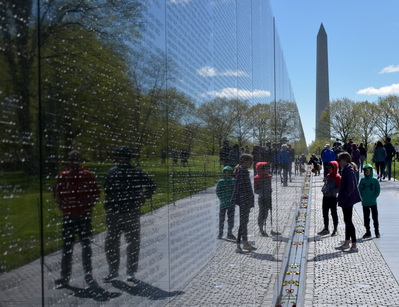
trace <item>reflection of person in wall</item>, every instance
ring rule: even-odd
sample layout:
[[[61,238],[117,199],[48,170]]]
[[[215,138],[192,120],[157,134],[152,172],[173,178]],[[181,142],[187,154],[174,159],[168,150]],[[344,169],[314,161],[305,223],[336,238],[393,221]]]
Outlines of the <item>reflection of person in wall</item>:
[[[229,165],[233,167],[234,167],[239,164],[240,153],[239,150],[239,145],[237,144],[236,143],[230,151],[229,154]]]
[[[216,194],[220,201],[219,220],[219,232],[218,239],[222,239],[223,233],[224,224],[226,213],[227,215],[228,228],[227,235],[227,239],[236,240],[236,238],[232,232],[234,226],[235,208],[235,204],[231,202],[232,195],[235,183],[235,179],[233,177],[233,173],[234,169],[230,166],[225,166],[223,170],[223,178],[219,180],[216,189]]]
[[[57,205],[62,212],[62,230],[63,242],[61,266],[61,278],[56,281],[56,288],[68,287],[72,269],[73,244],[74,245],[75,236],[79,236],[82,248],[82,258],[85,281],[91,286],[97,285],[92,276],[92,258],[91,240],[90,238],[92,234],[91,215],[92,208],[99,199],[100,191],[94,175],[89,171],[84,169],[81,163],[81,155],[78,151],[74,150],[68,154],[69,162],[69,168],[58,175],[54,191],[54,195]]]
[[[183,149],[181,153],[181,162],[183,167],[186,167],[188,165],[188,161],[190,154],[188,150],[187,149]]]
[[[172,154],[172,160],[174,165],[176,165],[178,162],[179,155],[177,151],[173,151]]]
[[[161,162],[163,166],[164,164],[165,166],[166,162],[167,153],[165,149],[162,149],[161,152]]]
[[[258,223],[260,235],[266,238],[268,235],[264,228],[269,211],[271,212],[272,208],[272,176],[270,173],[270,164],[266,162],[259,162],[256,164],[257,174],[254,178],[254,187],[255,193],[259,195],[258,200],[259,209],[258,218]]]
[[[219,155],[220,160],[220,164],[224,166],[228,166],[229,164],[229,152],[230,150],[229,143],[226,139],[224,142],[223,140],[223,144],[220,150]]]
[[[139,168],[131,165],[130,161],[132,156],[131,149],[127,146],[120,146],[115,151],[116,166],[110,169],[105,180],[105,203],[107,230],[107,234],[105,240],[105,249],[106,257],[109,267],[109,274],[103,279],[106,283],[119,276],[120,252],[120,240],[123,232],[127,246],[126,249],[127,258],[126,262],[127,270],[127,281],[135,282],[134,274],[137,272],[138,266],[140,243],[140,207],[145,203],[145,199],[151,198],[155,190],[155,183]]]
[[[283,186],[288,186],[287,182],[288,180],[288,174],[291,167],[291,155],[286,144],[284,144],[281,146],[281,150],[279,151],[278,158],[278,162],[282,172],[283,172]]]
[[[237,165],[235,172],[236,172],[235,176],[236,180],[232,198],[232,202],[237,205],[240,209],[240,222],[237,239],[237,246],[236,253],[242,253],[241,244],[241,238],[243,242],[243,248],[247,250],[255,250],[256,248],[250,245],[247,238],[249,217],[250,210],[254,207],[254,196],[248,169],[251,165],[253,161],[252,155],[243,153],[239,160],[239,165]]]

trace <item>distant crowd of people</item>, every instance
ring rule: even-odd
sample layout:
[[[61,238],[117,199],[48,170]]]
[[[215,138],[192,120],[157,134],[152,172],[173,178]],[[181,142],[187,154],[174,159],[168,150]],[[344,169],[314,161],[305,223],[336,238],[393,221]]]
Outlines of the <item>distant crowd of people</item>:
[[[254,192],[259,195],[258,200],[259,209],[258,214],[259,235],[268,236],[265,225],[268,216],[272,211],[272,173],[281,173],[282,185],[287,187],[288,177],[291,181],[292,165],[312,165],[312,171],[316,176],[320,175],[323,168],[324,178],[322,208],[324,227],[318,234],[323,235],[329,234],[329,213],[331,213],[333,224],[332,236],[337,235],[338,223],[337,205],[342,208],[345,226],[345,242],[335,249],[354,253],[358,251],[355,226],[352,221],[354,203],[362,202],[365,231],[363,239],[371,238],[370,219],[370,212],[373,222],[375,237],[380,238],[377,201],[380,191],[380,182],[387,177],[391,181],[392,173],[392,161],[398,158],[399,145],[393,146],[390,138],[386,138],[384,146],[380,140],[374,146],[371,162],[375,163],[377,178],[374,177],[373,166],[367,162],[367,151],[363,143],[357,145],[351,138],[348,142],[342,143],[338,140],[331,146],[326,144],[319,157],[313,153],[308,162],[304,154],[296,158],[294,150],[287,144],[282,144],[279,149],[268,144],[262,147],[255,145],[251,156],[248,151],[240,152],[237,144],[230,149],[226,141],[220,151],[220,161],[224,166],[222,179],[217,184],[217,195],[220,200],[219,231],[218,239],[222,238],[226,213],[228,222],[227,239],[235,240],[237,245],[236,252],[241,253],[243,249],[251,251],[257,249],[248,243],[247,232],[249,213],[255,202]],[[235,206],[240,210],[239,228],[237,239],[233,234]],[[254,169],[254,191],[252,188],[248,169],[252,165]],[[365,174],[360,181],[360,171]],[[278,234],[272,230],[271,235]]]

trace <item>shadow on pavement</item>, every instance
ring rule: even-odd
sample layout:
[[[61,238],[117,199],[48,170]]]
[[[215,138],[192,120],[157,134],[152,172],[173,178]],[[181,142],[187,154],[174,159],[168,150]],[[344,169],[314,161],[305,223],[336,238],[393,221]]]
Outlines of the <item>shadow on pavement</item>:
[[[275,262],[282,262],[282,260],[280,259],[276,259],[273,255],[269,254],[253,253],[251,255],[252,258],[260,260],[272,261]]]
[[[161,300],[169,297],[173,297],[185,293],[182,291],[175,291],[169,292],[156,287],[142,281],[138,281],[134,286],[130,285],[122,281],[114,280],[112,282],[112,286],[131,295],[136,296],[140,296],[148,298],[150,300]]]
[[[109,292],[98,286],[96,286],[85,288],[81,288],[70,286],[64,288],[72,291],[73,292],[73,296],[80,298],[87,298],[92,299],[96,301],[108,301],[111,299],[119,297],[122,293],[114,292]]]
[[[308,260],[311,261],[320,261],[327,260],[335,258],[339,258],[343,256],[343,252],[341,251],[337,251],[335,252],[323,254],[318,255],[313,258],[313,260]]]

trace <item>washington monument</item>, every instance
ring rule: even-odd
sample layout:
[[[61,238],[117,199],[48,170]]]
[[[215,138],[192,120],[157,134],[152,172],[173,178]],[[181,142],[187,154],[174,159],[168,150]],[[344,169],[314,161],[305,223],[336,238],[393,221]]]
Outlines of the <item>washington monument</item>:
[[[329,86],[328,63],[328,58],[327,35],[322,23],[317,36],[317,52],[316,75],[316,138],[330,138],[330,122],[329,117],[324,120],[320,122],[320,118],[322,113],[328,108],[329,104]]]

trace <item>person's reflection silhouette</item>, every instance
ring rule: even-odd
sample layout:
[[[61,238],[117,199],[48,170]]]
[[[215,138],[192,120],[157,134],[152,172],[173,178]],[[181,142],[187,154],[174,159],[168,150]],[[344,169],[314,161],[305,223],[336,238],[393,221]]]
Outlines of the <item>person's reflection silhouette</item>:
[[[109,282],[119,276],[120,252],[120,239],[123,232],[127,245],[126,250],[127,258],[126,262],[127,280],[132,282],[136,281],[134,275],[137,272],[138,266],[140,243],[140,208],[144,203],[146,198],[151,198],[155,190],[155,182],[139,168],[131,165],[130,161],[132,156],[131,149],[127,146],[119,146],[114,152],[116,162],[116,166],[110,169],[105,180],[105,204],[107,229],[107,233],[105,241],[105,251],[110,273],[104,279],[105,282]]]
[[[54,190],[54,195],[57,205],[62,212],[62,230],[63,242],[61,266],[61,278],[55,281],[57,288],[61,288],[68,287],[72,269],[72,259],[75,236],[79,236],[82,248],[82,257],[83,267],[85,274],[85,281],[91,286],[95,286],[98,284],[93,280],[92,273],[92,263],[91,259],[92,255],[91,242],[90,238],[92,234],[91,215],[92,208],[99,199],[100,193],[95,177],[90,171],[84,169],[81,163],[81,153],[73,149],[68,155],[69,163],[68,169],[60,173],[57,178]]]

